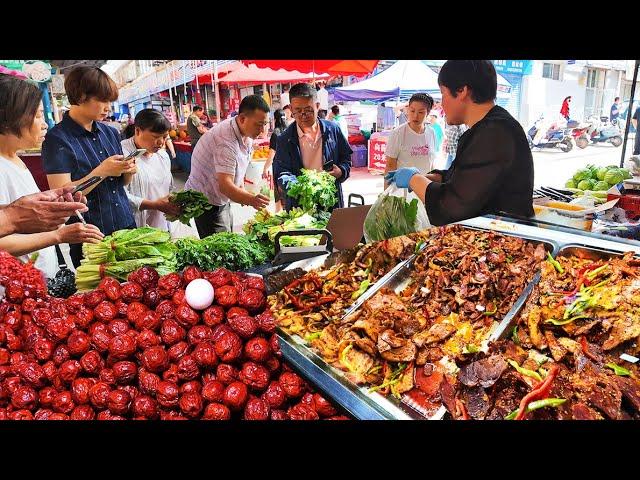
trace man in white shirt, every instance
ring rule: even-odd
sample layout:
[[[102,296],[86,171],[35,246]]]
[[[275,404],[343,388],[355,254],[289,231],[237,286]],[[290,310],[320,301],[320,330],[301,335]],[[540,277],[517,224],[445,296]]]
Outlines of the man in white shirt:
[[[261,194],[251,194],[244,189],[244,178],[251,158],[253,143],[268,122],[269,106],[260,95],[249,95],[240,102],[239,114],[218,124],[204,134],[193,151],[191,163],[191,172],[185,185],[185,189],[194,189],[203,193],[214,207],[194,220],[201,239],[216,232],[232,231],[233,225],[230,203],[232,201],[244,205],[250,205],[256,209],[260,209],[269,205],[269,199]]]
[[[325,118],[328,112],[328,92],[325,88],[325,82],[319,82],[320,89],[317,92],[317,99],[316,106],[317,104],[319,118]]]

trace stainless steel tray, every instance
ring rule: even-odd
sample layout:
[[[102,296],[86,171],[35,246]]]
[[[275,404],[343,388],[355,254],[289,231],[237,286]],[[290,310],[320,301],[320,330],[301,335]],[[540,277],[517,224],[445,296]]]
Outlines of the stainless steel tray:
[[[371,393],[367,391],[368,387],[359,387],[346,379],[341,371],[330,366],[318,355],[313,352],[300,337],[280,332],[283,356],[298,369],[303,376],[311,381],[330,397],[357,418],[368,419],[403,419],[438,420],[443,418],[447,410],[443,405],[435,414],[427,418],[412,408],[393,397],[387,397],[375,392]],[[347,311],[342,319],[359,310],[364,303],[383,288],[396,289],[406,282],[416,257],[427,245],[423,245],[415,254],[399,264],[367,290]],[[535,284],[532,280],[496,329],[511,322],[516,313],[516,304],[518,312]],[[498,232],[503,235],[519,237],[527,240],[544,243],[546,249],[555,256],[560,247],[554,242],[533,236],[514,233]],[[468,230],[489,231],[492,229],[465,226]]]

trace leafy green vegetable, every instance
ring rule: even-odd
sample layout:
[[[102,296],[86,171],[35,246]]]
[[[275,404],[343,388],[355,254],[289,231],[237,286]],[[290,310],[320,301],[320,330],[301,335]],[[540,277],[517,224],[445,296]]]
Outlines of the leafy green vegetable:
[[[141,227],[141,228],[117,231],[106,237],[98,244],[83,244],[83,251],[84,257],[76,275],[76,285],[79,290],[87,290],[95,288],[99,283],[101,278],[106,275],[125,281],[130,272],[145,265],[154,266],[160,275],[176,271],[176,246],[171,242],[170,233],[151,227]]]
[[[213,207],[209,202],[207,198],[203,193],[193,190],[182,190],[184,191],[174,192],[170,194],[168,200],[181,208],[181,212],[179,216],[164,214],[168,221],[173,221],[178,220],[187,226],[192,218],[197,218]]]
[[[401,197],[391,195],[383,194],[371,208],[365,219],[364,226],[364,231],[368,241],[379,241],[415,232],[418,228],[417,223],[418,203],[418,199],[414,198],[411,202],[407,202]]]
[[[259,243],[251,241],[247,236],[235,233],[221,232],[202,239],[188,238],[179,239],[176,243],[177,251],[177,263],[180,270],[188,265],[195,265],[204,270],[212,270],[223,267],[233,271],[238,270],[245,270],[263,263],[267,260],[267,252]]]
[[[283,211],[276,214],[271,214],[265,209],[258,211],[253,219],[249,220],[243,229],[249,239],[258,242],[273,256],[275,252],[274,240],[277,233],[281,231],[293,231],[309,229],[324,229],[328,222],[328,218],[330,215],[325,212],[306,212],[299,208],[294,208],[287,212]],[[308,236],[285,236],[281,237],[280,242],[282,246],[307,246],[318,245],[321,235],[310,235]]]
[[[314,170],[302,169],[302,174],[297,177],[297,181],[291,184],[287,191],[287,195],[297,200],[304,211],[319,210],[329,210],[337,203],[337,190],[335,177],[324,171],[318,172]]]
[[[547,261],[549,261],[559,273],[564,273],[564,270],[560,263],[551,256],[550,252],[547,252]]]
[[[620,171],[620,169],[610,169],[606,174],[604,178],[604,181],[608,183],[610,186],[615,185],[623,181],[625,176],[623,172]]]
[[[351,298],[355,300],[356,299],[360,297],[368,288],[370,284],[371,283],[369,279],[364,279],[361,283],[358,289],[354,292],[353,293]]]

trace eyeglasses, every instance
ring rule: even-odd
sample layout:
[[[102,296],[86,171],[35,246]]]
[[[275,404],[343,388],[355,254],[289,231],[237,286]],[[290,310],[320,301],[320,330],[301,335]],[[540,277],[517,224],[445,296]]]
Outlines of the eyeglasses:
[[[314,110],[311,108],[307,108],[303,110],[298,110],[296,109],[292,110],[292,115],[297,116],[309,116],[314,114]]]

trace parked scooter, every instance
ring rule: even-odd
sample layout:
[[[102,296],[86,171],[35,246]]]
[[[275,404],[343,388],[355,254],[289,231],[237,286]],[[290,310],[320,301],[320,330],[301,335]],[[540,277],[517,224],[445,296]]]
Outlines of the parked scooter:
[[[593,115],[586,120],[591,123],[591,127],[587,130],[586,135],[592,143],[603,143],[607,142],[612,144],[615,147],[619,147],[623,142],[622,133],[618,127],[609,122],[609,118],[605,116],[598,117]]]
[[[590,138],[587,132],[592,128],[592,124],[588,122],[582,122],[577,127],[572,130],[572,136],[575,142],[576,146],[582,149],[586,148],[590,143]]]
[[[537,148],[557,148],[566,153],[572,150],[573,146],[571,133],[574,128],[549,128],[543,137],[538,143],[534,144],[534,140],[539,128],[546,128],[543,124],[543,119],[541,116],[534,124],[527,133],[529,145],[530,149]]]

